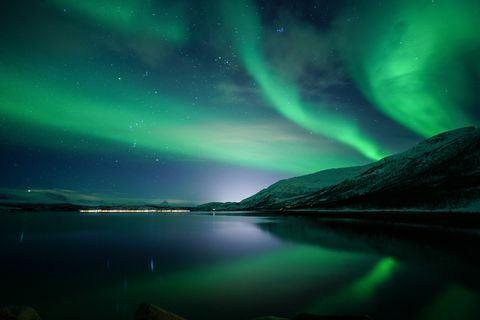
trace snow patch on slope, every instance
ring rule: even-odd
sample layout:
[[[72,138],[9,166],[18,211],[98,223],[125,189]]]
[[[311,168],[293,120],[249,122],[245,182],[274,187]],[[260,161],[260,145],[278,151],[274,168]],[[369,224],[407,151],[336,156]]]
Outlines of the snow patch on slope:
[[[368,169],[371,165],[364,166],[360,166],[343,168],[330,169],[307,175],[278,181],[269,187],[250,197],[241,201],[239,205],[243,207],[255,207],[259,205],[264,205],[271,204],[315,192],[327,187],[335,185],[347,179],[358,175]]]

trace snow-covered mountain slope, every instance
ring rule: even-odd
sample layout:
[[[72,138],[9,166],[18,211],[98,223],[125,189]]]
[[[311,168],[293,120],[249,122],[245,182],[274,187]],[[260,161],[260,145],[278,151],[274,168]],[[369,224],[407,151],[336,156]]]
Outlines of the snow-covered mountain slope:
[[[281,180],[264,189],[250,197],[245,199],[240,202],[228,202],[224,203],[216,202],[204,204],[198,207],[199,210],[249,210],[278,207],[283,205],[285,201],[292,200],[305,195],[313,193],[327,187],[335,185],[349,178],[356,176],[370,168],[371,164],[370,165],[331,169],[323,170],[312,174]]]
[[[367,170],[371,165],[366,166],[360,166],[325,170],[308,175],[281,180],[266,188],[254,195],[241,201],[239,205],[244,208],[255,208],[276,205],[285,201],[294,199],[300,196],[318,191],[324,188],[335,185],[347,179],[358,175]]]
[[[480,189],[480,129],[469,127],[446,132],[421,142],[411,149],[399,154],[382,159],[358,176],[346,180],[334,186],[320,190],[313,194],[307,196],[297,202],[290,202],[288,206],[299,207],[317,207],[387,208],[449,209],[468,206],[472,202],[478,200]]]
[[[322,209],[451,209],[470,207],[480,199],[480,128],[469,127],[450,131],[437,135],[418,144],[405,152],[391,156],[365,166],[325,170],[312,174],[280,181],[239,203],[213,204],[203,205],[200,209],[235,210],[258,209],[303,209],[307,208]]]
[[[204,204],[197,207],[200,210],[250,210],[270,208],[277,208],[283,206],[286,201],[292,201],[299,197],[311,194],[324,188],[335,185],[347,179],[356,176],[372,167],[370,165],[341,168],[323,170],[312,174],[281,180],[264,189],[250,197],[245,199],[240,202],[228,202],[224,203],[216,202]]]

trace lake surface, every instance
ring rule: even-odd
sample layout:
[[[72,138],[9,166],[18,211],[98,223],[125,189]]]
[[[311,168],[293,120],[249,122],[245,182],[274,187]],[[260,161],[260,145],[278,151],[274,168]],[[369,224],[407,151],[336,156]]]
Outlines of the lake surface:
[[[245,319],[267,315],[290,317],[300,313],[369,315],[375,319],[480,319],[480,281],[478,256],[480,240],[478,231],[455,232],[437,228],[408,227],[366,222],[322,220],[302,217],[281,217],[248,214],[215,215],[198,213],[177,215],[141,214],[88,214],[47,212],[0,214],[0,305],[26,305],[34,307],[45,320],[68,319],[133,319],[136,307],[145,300],[190,319]]]

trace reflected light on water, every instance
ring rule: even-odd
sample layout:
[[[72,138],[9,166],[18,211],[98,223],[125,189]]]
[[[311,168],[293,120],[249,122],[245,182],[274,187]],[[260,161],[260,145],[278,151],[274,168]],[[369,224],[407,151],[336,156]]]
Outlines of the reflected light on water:
[[[382,259],[368,274],[355,282],[349,289],[350,293],[358,297],[368,298],[372,297],[379,286],[390,279],[398,263],[391,257],[387,257]]]
[[[480,312],[480,296],[477,294],[461,286],[455,285],[451,285],[438,295],[420,314],[418,319],[422,320],[465,319],[471,319]]]
[[[153,273],[155,266],[154,261],[152,256],[152,258],[150,260],[149,265],[150,271],[152,271]]]
[[[387,257],[380,260],[373,268],[373,269],[364,276],[356,280],[346,287],[336,292],[329,296],[319,298],[307,308],[309,311],[318,313],[331,312],[331,310],[338,310],[341,305],[355,305],[360,306],[368,302],[375,296],[381,285],[388,281],[392,276],[398,264],[392,257]]]

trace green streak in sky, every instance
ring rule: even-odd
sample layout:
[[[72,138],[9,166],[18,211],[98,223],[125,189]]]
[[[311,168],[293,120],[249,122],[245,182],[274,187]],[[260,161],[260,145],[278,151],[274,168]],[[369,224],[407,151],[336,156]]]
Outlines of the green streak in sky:
[[[254,122],[243,123],[229,114],[214,109],[193,107],[189,104],[161,93],[155,94],[123,79],[119,81],[116,76],[105,73],[96,74],[92,83],[89,77],[76,70],[76,77],[85,80],[92,88],[77,87],[59,77],[50,79],[37,70],[24,70],[3,65],[0,77],[0,113],[15,123],[20,123],[35,128],[45,128],[56,132],[54,136],[47,136],[48,141],[40,141],[45,145],[72,149],[78,146],[59,144],[63,136],[71,135],[91,137],[124,145],[126,151],[138,148],[152,151],[157,154],[175,155],[185,158],[192,157],[251,167],[294,173],[306,173],[329,167],[351,164],[351,159],[339,158],[336,152],[331,154],[315,147],[316,144],[292,133],[281,124],[276,123]],[[43,129],[28,137],[29,143],[38,143],[38,139],[44,139]],[[26,131],[18,131],[14,126],[11,130],[11,135],[26,136]],[[101,154],[109,151],[103,147],[94,151]],[[285,153],[286,148],[297,157],[291,157]],[[87,72],[92,69],[87,68],[82,71]],[[110,89],[105,92],[105,85]]]
[[[354,78],[363,92],[379,110],[413,131],[427,137],[448,130],[463,126],[471,125],[473,121],[469,116],[469,111],[476,106],[475,96],[479,90],[471,87],[472,78],[480,76],[480,39],[477,34],[480,29],[480,2],[472,0],[457,1],[453,0],[431,1],[406,0],[400,1],[383,2],[379,5],[366,6],[367,10],[348,14],[342,24],[344,33],[340,46]],[[359,18],[351,19],[352,15]]]
[[[355,281],[345,288],[330,296],[322,297],[317,301],[311,304],[311,306],[307,309],[312,312],[329,312],[332,310],[337,310],[342,308],[342,306],[353,305],[360,307],[374,299],[379,287],[391,278],[393,273],[398,265],[396,261],[393,258],[387,257],[379,261],[368,274]]]
[[[82,17],[94,23],[99,24],[128,35],[136,35],[144,37],[151,37],[168,41],[177,44],[183,44],[187,38],[187,26],[185,14],[183,8],[180,4],[169,1],[161,1],[154,4],[150,1],[133,0],[115,1],[108,0],[92,1],[62,0],[49,0],[59,8],[74,12],[78,14]]]
[[[311,111],[312,107],[302,102],[298,88],[293,84],[283,79],[273,70],[269,67],[262,50],[262,31],[261,22],[253,3],[246,1],[221,1],[224,19],[241,59],[249,73],[256,81],[262,90],[265,97],[281,114],[302,127],[313,132],[332,138],[353,148],[366,157],[375,160],[381,159],[382,155],[380,149],[372,139],[366,136],[354,122],[329,112],[323,108],[316,108],[319,110]]]

